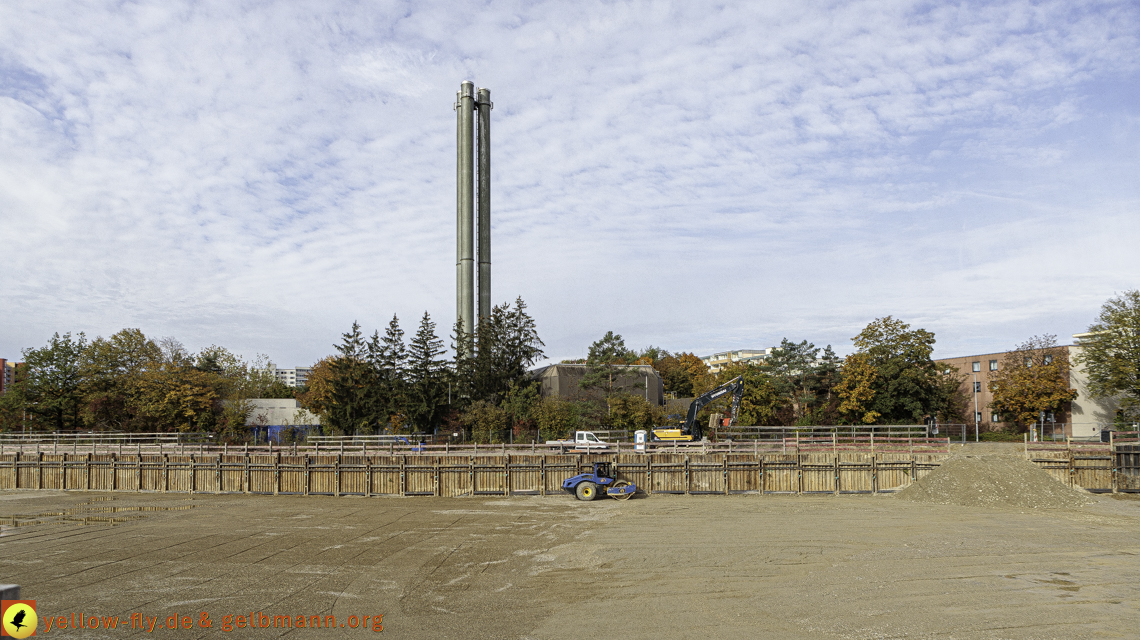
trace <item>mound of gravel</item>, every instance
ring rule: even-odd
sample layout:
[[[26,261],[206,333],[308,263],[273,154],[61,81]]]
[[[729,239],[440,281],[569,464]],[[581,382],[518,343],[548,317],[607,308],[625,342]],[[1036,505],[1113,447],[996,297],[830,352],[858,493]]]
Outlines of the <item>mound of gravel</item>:
[[[1092,502],[1088,493],[1082,489],[1068,487],[1031,462],[1021,457],[996,455],[968,456],[962,455],[949,458],[924,477],[896,494],[897,498],[921,503],[1022,508],[1061,508],[1078,507]]]

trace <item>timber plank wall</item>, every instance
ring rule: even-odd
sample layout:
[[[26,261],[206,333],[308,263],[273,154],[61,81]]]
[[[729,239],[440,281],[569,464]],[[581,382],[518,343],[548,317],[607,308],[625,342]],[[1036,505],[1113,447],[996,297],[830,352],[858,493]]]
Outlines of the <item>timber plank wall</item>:
[[[630,481],[648,493],[871,493],[896,490],[936,468],[945,455],[892,453],[784,454],[679,454],[661,453],[536,455],[390,455],[188,454],[182,455],[56,454],[23,452],[0,455],[0,490],[37,489],[98,491],[393,496],[543,495],[560,492],[563,479],[591,470],[593,461],[615,461],[619,479]]]
[[[182,455],[54,454],[25,452],[0,454],[0,490],[29,489],[154,492],[392,496],[539,495],[561,492],[562,480],[591,469],[593,461],[615,461],[619,479],[630,481],[647,493],[870,493],[894,491],[926,475],[948,457],[944,454],[869,453],[807,454],[677,454],[661,453],[536,455],[390,455],[188,454]],[[1029,459],[1066,484],[1094,491],[1140,492],[1140,445],[1119,445],[1111,451],[1082,453],[1074,451],[1032,452]]]

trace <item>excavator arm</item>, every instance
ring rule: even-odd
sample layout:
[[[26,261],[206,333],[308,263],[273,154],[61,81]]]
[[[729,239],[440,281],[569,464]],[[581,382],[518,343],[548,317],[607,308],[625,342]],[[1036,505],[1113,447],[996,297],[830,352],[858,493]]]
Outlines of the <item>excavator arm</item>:
[[[733,394],[730,424],[735,424],[737,419],[744,388],[742,375],[737,377],[698,397],[691,404],[684,424],[682,428],[683,432],[691,434],[694,441],[702,439],[703,435],[700,424],[696,419],[697,415],[702,408],[711,402],[731,393]]]

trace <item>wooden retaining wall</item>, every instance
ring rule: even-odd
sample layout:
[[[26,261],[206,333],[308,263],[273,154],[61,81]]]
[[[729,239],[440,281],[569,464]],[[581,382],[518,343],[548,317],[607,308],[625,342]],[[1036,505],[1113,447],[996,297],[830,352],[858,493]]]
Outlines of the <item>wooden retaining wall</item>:
[[[944,455],[888,453],[790,454],[675,454],[667,453],[574,455],[322,455],[190,454],[182,455],[54,454],[25,452],[0,455],[0,489],[52,489],[63,490],[395,496],[540,495],[559,492],[562,480],[590,469],[593,461],[615,461],[619,477],[650,493],[871,493],[896,490],[937,467]]]

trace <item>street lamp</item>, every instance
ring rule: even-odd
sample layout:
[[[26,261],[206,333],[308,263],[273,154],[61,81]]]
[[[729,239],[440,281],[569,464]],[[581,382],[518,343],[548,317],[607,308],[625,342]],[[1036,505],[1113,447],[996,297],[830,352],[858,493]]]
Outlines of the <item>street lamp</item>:
[[[973,373],[973,385],[974,405],[975,409],[974,413],[975,423],[975,441],[978,442],[979,438],[979,426],[980,414],[978,406],[978,399],[979,385],[976,373]]]

